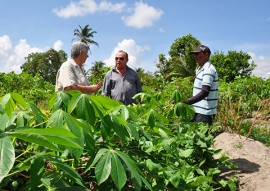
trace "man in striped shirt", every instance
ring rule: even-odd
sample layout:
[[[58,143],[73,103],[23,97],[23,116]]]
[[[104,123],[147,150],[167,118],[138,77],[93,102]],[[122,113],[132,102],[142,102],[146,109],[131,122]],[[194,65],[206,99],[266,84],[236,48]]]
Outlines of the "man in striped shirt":
[[[216,113],[216,109],[218,100],[218,75],[216,70],[214,66],[208,62],[210,57],[211,53],[210,49],[204,45],[200,45],[193,51],[189,54],[194,54],[196,62],[199,66],[196,71],[196,77],[194,83],[193,92],[193,96],[185,101],[186,104],[193,105],[195,112],[194,117],[190,120],[193,122],[203,122],[212,125],[213,117]]]

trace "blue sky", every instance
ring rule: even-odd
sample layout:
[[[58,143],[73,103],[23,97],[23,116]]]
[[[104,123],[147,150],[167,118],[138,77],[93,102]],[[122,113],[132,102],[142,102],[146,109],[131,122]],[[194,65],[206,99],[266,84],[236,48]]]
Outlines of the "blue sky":
[[[88,24],[96,33],[93,39],[100,45],[91,47],[91,54],[86,62],[86,69],[91,67],[94,61],[103,61],[109,66],[114,65],[114,53],[120,49],[125,50],[129,53],[130,59],[128,64],[133,68],[141,67],[148,71],[155,72],[158,55],[162,53],[167,55],[171,45],[177,38],[190,34],[211,48],[212,52],[218,51],[226,53],[230,50],[243,51],[249,53],[257,65],[253,74],[265,78],[270,78],[270,0],[252,0],[229,0],[225,1],[211,0],[206,1],[192,0],[146,0],[142,1],[130,0],[123,1],[119,0],[16,0],[1,0],[0,13],[0,72],[10,72],[21,73],[20,66],[25,62],[25,58],[30,53],[39,51],[44,52],[51,48],[64,50],[69,56],[70,48],[74,29]]]

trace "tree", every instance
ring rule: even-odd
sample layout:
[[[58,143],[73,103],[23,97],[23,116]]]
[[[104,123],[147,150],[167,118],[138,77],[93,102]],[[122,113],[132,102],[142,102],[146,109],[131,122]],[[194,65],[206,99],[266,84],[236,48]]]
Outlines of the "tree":
[[[227,82],[232,82],[237,77],[245,78],[251,76],[252,72],[256,66],[254,62],[255,61],[251,61],[251,56],[248,54],[242,51],[239,52],[235,51],[228,51],[228,54],[226,55],[222,52],[215,52],[213,56],[210,58],[210,62],[214,65],[218,73],[220,79],[222,79]]]
[[[78,40],[85,43],[89,45],[89,49],[91,53],[90,46],[92,44],[93,44],[97,46],[99,46],[98,43],[93,40],[94,34],[98,33],[97,32],[92,30],[92,28],[89,28],[89,25],[87,25],[84,27],[82,28],[79,24],[79,29],[75,29],[74,32],[74,36],[76,37],[72,40]]]
[[[88,77],[89,78],[90,78],[91,85],[92,84],[94,84],[98,82],[103,81],[104,77],[106,73],[106,72],[110,70],[110,67],[105,66],[105,63],[101,61],[96,61],[92,64],[94,65],[86,72]]]
[[[141,80],[142,87],[143,86],[150,86],[155,84],[152,84],[154,77],[154,75],[150,72],[144,72],[146,71],[142,68],[136,68],[135,71],[136,71],[138,75]]]
[[[56,76],[58,70],[63,62],[67,60],[67,55],[63,50],[57,51],[53,49],[51,49],[46,52],[42,53],[43,52],[29,54],[26,58],[26,62],[21,66],[22,72],[25,72],[30,74],[34,77],[36,74],[40,74],[41,78],[42,77],[48,82],[55,84]]]
[[[164,55],[163,54],[159,55],[159,61],[156,66],[160,69],[159,70],[160,74],[164,76],[167,80],[169,80],[173,77],[180,77],[195,76],[195,72],[196,64],[195,60],[193,56],[188,53],[193,50],[197,47],[197,46],[201,44],[200,41],[195,38],[190,34],[188,34],[188,35],[177,38],[173,43],[170,48],[169,55],[169,59],[166,59]]]

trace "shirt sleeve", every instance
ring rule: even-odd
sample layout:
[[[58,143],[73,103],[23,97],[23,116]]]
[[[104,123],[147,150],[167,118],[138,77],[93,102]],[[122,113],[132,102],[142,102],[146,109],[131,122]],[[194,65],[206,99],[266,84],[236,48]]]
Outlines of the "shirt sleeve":
[[[140,79],[137,73],[136,78],[136,92],[138,93],[142,92],[142,88]]]
[[[215,77],[215,71],[210,68],[205,68],[204,73],[202,77],[203,77],[202,81],[202,85],[206,85],[211,87]]]
[[[200,101],[206,97],[208,96],[210,90],[210,86],[204,85],[202,86],[202,90],[196,95],[192,97],[185,101],[183,102],[190,105],[196,103]]]
[[[70,86],[77,85],[75,73],[74,72],[72,66],[68,65],[66,66],[62,68],[61,68],[59,76],[59,82],[61,82],[63,89],[66,87]]]
[[[111,94],[111,78],[110,80],[111,76],[110,78],[111,74],[110,76],[111,71],[107,73],[104,78],[103,84],[102,95],[106,96],[110,96]]]

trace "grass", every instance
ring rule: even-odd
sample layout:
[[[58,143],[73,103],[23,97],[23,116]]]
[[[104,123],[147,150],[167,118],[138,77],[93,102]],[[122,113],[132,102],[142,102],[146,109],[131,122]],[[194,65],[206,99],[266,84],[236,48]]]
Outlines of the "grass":
[[[254,128],[253,128],[250,134],[249,138],[251,138],[257,141],[259,141],[266,145],[266,146],[270,147],[270,129],[265,126],[258,127],[258,126]],[[247,136],[249,132],[252,125],[252,123],[250,122],[243,122],[240,128],[240,134],[243,136]]]

